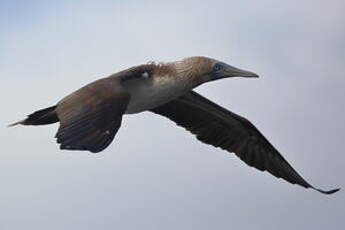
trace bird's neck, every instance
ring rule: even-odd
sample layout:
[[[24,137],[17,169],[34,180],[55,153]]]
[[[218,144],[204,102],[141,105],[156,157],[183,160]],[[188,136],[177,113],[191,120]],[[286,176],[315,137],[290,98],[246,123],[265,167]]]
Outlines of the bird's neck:
[[[166,64],[168,65],[175,70],[174,78],[179,79],[183,79],[183,81],[188,82],[191,86],[193,88],[205,82],[204,76],[202,74],[202,67],[198,61],[188,59],[184,59],[179,61],[168,63]]]
[[[131,95],[131,99],[128,106],[126,113],[136,113],[151,109],[175,99],[183,95],[188,92],[201,83],[199,82],[197,77],[195,71],[182,63],[170,62],[172,63],[162,63],[158,64],[152,73],[152,75],[150,78],[137,81],[133,81],[132,84],[127,84],[126,87],[129,91]]]

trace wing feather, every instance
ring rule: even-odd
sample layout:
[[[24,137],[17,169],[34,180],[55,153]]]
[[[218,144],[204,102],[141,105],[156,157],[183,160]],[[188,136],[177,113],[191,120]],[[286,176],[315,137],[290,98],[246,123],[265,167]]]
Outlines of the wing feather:
[[[122,116],[126,109],[130,97],[128,92],[123,89],[118,78],[105,78],[96,81],[78,90],[60,101],[57,105],[56,112],[60,122],[60,126],[56,135],[57,141],[60,145],[60,149],[77,150],[87,150],[96,153],[102,151],[111,143],[117,132],[121,124]]]
[[[300,185],[306,188],[312,188],[318,191],[327,194],[332,194],[340,189],[326,191],[315,188],[302,178],[264,136],[260,132],[253,124],[246,119],[238,115],[223,108],[193,91],[192,91],[177,99],[158,107],[152,109],[152,112],[162,115],[172,120],[178,125],[183,127],[195,135],[197,139],[203,142],[236,154],[242,160],[248,165],[256,168],[262,171],[267,171],[278,178],[282,178],[291,183]]]

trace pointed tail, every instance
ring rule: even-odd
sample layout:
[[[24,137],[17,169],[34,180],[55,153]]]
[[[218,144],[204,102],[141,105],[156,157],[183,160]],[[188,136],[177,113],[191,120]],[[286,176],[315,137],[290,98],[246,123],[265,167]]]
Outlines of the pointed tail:
[[[55,111],[55,110],[57,106],[54,106],[39,110],[29,115],[28,116],[26,119],[11,124],[7,126],[10,127],[18,125],[44,125],[54,123],[59,121],[59,120]]]

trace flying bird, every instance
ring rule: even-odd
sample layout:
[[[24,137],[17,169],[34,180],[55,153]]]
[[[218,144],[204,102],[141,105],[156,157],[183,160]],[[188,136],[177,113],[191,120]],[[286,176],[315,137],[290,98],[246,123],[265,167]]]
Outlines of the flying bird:
[[[201,84],[219,79],[235,77],[254,78],[259,77],[255,73],[239,69],[220,61],[206,57],[189,57],[178,61],[162,63],[151,63],[135,66],[95,81],[77,90],[64,98],[55,105],[32,113],[24,120],[15,123],[9,126],[19,125],[43,125],[61,122],[55,137],[61,149],[74,150],[84,150],[97,153],[105,149],[113,140],[120,126],[124,114],[134,114],[147,111],[166,117],[196,136],[201,142],[218,147],[235,154],[248,165],[263,171],[267,171],[278,178],[282,178],[293,184],[297,184],[306,188],[311,188],[325,194],[331,194],[336,192],[340,189],[326,191],[314,187],[301,177],[274,147],[250,121],[218,105],[192,90]]]

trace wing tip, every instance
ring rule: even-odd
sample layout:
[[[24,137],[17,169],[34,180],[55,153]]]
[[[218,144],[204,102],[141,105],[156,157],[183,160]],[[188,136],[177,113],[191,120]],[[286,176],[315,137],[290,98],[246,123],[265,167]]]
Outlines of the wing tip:
[[[324,194],[328,195],[333,194],[339,191],[341,188],[338,188],[330,190],[323,190],[312,187],[312,189],[313,189],[323,194]]]

